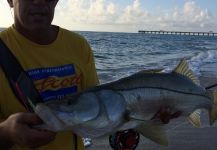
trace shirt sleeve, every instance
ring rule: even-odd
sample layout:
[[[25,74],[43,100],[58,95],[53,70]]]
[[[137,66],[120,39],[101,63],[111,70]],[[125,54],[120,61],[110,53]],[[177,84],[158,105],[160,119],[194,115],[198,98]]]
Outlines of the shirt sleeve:
[[[85,87],[83,88],[87,88],[98,85],[99,83],[99,81],[96,69],[94,57],[93,52],[90,46],[86,40],[85,43],[85,48],[87,51],[87,57],[86,61],[87,60],[85,64],[86,68],[85,69],[85,75],[84,73],[85,80],[84,78],[85,82]]]

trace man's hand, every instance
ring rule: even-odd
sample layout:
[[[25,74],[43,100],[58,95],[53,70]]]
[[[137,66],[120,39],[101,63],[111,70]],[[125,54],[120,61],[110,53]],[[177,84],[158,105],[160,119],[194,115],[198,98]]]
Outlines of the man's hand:
[[[5,149],[6,149],[14,144],[17,144],[25,147],[32,148],[36,148],[44,145],[49,143],[50,142],[55,139],[55,133],[50,131],[31,128],[31,126],[38,125],[42,123],[40,119],[36,114],[32,113],[16,113],[7,118],[6,120],[0,123],[0,144],[3,144],[3,146],[0,145],[0,147],[2,147],[6,144],[7,145]],[[3,143],[4,140],[6,143]]]
[[[183,113],[180,111],[178,111],[174,113],[172,113],[172,111],[170,107],[164,107],[162,108],[156,113],[152,119],[155,120],[153,119],[158,119],[164,124],[170,123],[169,122],[170,120],[178,117]]]

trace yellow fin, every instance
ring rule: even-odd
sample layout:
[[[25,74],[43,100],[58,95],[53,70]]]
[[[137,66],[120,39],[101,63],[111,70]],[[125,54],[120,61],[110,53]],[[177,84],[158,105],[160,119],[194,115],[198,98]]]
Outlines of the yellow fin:
[[[136,130],[140,133],[145,137],[153,141],[154,142],[164,146],[168,146],[168,140],[166,135],[162,126],[162,124],[158,123],[145,123],[136,128]]]
[[[214,90],[213,93],[213,106],[211,111],[210,112],[210,125],[214,125],[213,124],[217,118],[217,90]]]
[[[175,69],[172,71],[180,74],[181,74],[191,79],[195,84],[200,85],[200,81],[199,80],[194,74],[192,70],[190,69],[188,64],[186,60],[184,59],[182,59]]]
[[[201,126],[200,115],[202,110],[200,109],[195,110],[193,113],[192,112],[188,118],[189,122],[194,126],[198,128],[202,127]]]

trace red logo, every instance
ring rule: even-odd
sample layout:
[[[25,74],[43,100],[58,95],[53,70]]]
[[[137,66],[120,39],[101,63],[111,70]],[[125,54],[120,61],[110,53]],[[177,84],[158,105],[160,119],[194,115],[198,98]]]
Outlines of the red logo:
[[[37,89],[38,89],[40,93],[47,90],[57,90],[63,88],[71,87],[74,86],[78,86],[81,82],[81,76],[79,75],[69,75],[71,76],[67,76],[61,77],[51,76],[47,78],[39,80],[34,81],[35,84]]]

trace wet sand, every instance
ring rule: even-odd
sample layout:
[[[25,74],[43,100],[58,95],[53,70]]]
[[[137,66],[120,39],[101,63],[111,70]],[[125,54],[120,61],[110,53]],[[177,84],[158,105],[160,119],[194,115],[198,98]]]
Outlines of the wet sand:
[[[202,128],[196,128],[192,126],[189,122],[187,122],[185,118],[178,118],[180,119],[175,119],[170,122],[169,125],[167,125],[166,129],[169,141],[169,146],[167,147],[161,146],[141,136],[140,142],[136,150],[217,150],[217,120],[216,123],[211,127],[205,126]],[[108,138],[103,138],[105,139],[93,139],[93,145],[90,147],[86,149],[88,150],[111,150],[110,146],[109,145]],[[201,84],[205,87],[212,85],[216,83],[217,85],[217,78],[207,77],[202,77],[201,79],[200,77]],[[203,121],[206,122],[208,121],[205,116],[202,116]]]

